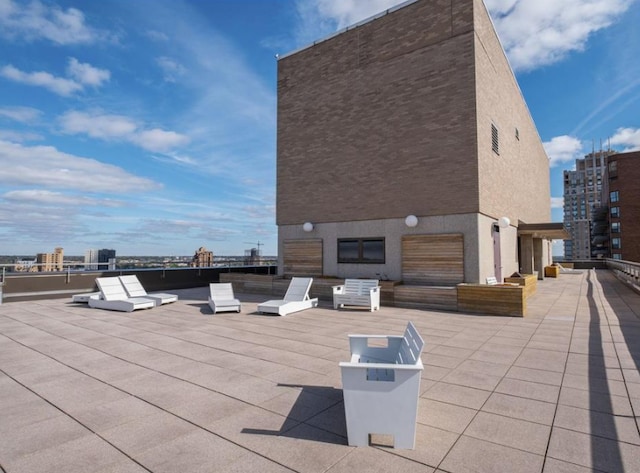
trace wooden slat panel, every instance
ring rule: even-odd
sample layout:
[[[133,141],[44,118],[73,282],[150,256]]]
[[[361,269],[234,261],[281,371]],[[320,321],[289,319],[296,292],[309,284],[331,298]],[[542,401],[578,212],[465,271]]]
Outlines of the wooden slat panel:
[[[395,287],[395,305],[398,307],[415,308],[426,309],[457,310],[457,292],[456,287],[420,286],[399,285]]]
[[[284,240],[284,252],[283,259],[285,276],[322,276],[323,272],[323,243],[322,239],[306,239],[302,240]]]
[[[526,315],[526,299],[524,290],[524,286],[479,285],[463,284],[457,285],[458,293],[458,310],[462,312],[484,313],[495,315],[503,315],[518,316],[522,317]]]
[[[431,234],[429,235],[405,235],[402,239],[402,280],[407,284],[446,285],[454,285],[464,281],[464,257],[463,234]]]

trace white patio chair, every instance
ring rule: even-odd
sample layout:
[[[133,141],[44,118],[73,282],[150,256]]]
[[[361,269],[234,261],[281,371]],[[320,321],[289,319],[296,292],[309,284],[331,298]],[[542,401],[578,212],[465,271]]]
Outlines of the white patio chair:
[[[232,285],[231,283],[210,283],[209,287],[210,289],[210,294],[208,298],[208,303],[214,313],[225,311],[235,311],[239,313],[241,312],[241,302],[235,298]]]
[[[174,302],[178,300],[178,296],[174,294],[156,292],[152,293],[147,293],[146,291],[139,281],[136,275],[127,275],[123,276],[119,276],[120,281],[124,287],[126,292],[129,297],[144,297],[156,301],[156,305],[160,305]]]
[[[282,300],[270,300],[258,305],[257,310],[261,313],[267,313],[276,314],[281,316],[318,306],[318,298],[309,298],[309,292],[314,278],[305,278],[293,277],[289,285],[287,292]]]
[[[139,297],[129,298],[124,288],[118,277],[109,277],[105,278],[96,278],[96,283],[100,290],[100,298],[89,298],[88,303],[90,307],[117,311],[130,312],[134,310],[150,308],[155,307],[156,303],[153,299]]]

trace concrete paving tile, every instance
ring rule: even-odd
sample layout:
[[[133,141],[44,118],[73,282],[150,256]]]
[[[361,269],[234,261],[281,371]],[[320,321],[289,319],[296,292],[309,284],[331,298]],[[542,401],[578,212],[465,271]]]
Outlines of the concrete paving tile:
[[[625,396],[627,395],[627,390],[625,382],[613,379],[608,379],[578,374],[566,373],[563,379],[563,387],[586,390],[592,392],[610,395]]]
[[[382,449],[372,448],[355,448],[345,456],[338,462],[327,470],[327,473],[349,473],[357,471],[375,472],[386,473],[392,471],[396,471],[422,473],[432,473],[434,469],[417,462],[401,458],[401,456],[397,456],[395,451],[392,453]]]
[[[451,432],[461,434],[467,427],[476,414],[476,410],[454,405],[432,400],[420,398],[419,400],[417,422]]]
[[[504,378],[495,389],[495,392],[552,403],[556,403],[561,388],[551,385],[532,382],[509,378]]]
[[[158,409],[143,401],[132,396],[129,396],[118,400],[101,404],[96,404],[73,412],[74,418],[90,429],[96,432],[101,432],[109,429],[121,424],[131,422],[146,416],[160,412]]]
[[[435,345],[432,349],[427,352],[423,350],[423,353],[429,353],[435,355],[445,356],[455,358],[462,360],[467,358],[475,352],[472,350],[463,348],[446,346],[442,345]]]
[[[127,463],[127,457],[107,443],[93,435],[86,435],[62,444],[35,452],[29,455],[19,457],[13,461],[3,462],[3,467],[9,472],[54,472],[77,473],[88,473],[106,469],[111,466],[117,464]]]
[[[465,431],[464,435],[541,455],[544,456],[551,427],[544,425],[485,412],[479,412]]]
[[[548,457],[611,473],[640,471],[640,447],[620,442],[554,427],[552,433],[548,453]]]
[[[495,350],[489,351],[485,350],[486,344],[481,349],[475,352],[469,357],[469,360],[473,360],[492,363],[512,365],[511,364],[516,360],[520,353],[520,349],[499,351]]]
[[[443,378],[442,381],[452,384],[455,384],[469,387],[488,391],[492,391],[501,381],[502,377],[494,375],[478,372],[459,369],[456,369]]]
[[[498,393],[493,393],[482,407],[482,411],[537,423],[550,426],[553,422],[556,406],[555,404]]]
[[[13,397],[15,402],[4,407],[0,407],[2,414],[2,422],[0,422],[0,438],[24,427],[52,418],[65,415],[61,411],[48,403],[29,392],[24,390],[28,395],[23,397],[21,392],[19,397]],[[8,395],[0,388],[0,397]]]
[[[334,434],[346,439],[347,438],[346,421],[344,407],[344,403],[341,401],[311,418],[306,420],[305,423],[309,425]]]
[[[514,365],[528,368],[541,369],[549,371],[554,371],[562,373],[564,371],[567,355],[567,353],[529,348],[525,348],[514,364]]]
[[[634,419],[630,417],[616,416],[610,414],[567,406],[559,405],[554,423],[555,426],[600,437],[603,437],[633,444],[640,445],[640,437],[637,426]]]
[[[171,441],[176,438],[199,430],[197,427],[175,416],[165,412],[160,412],[140,418],[134,419],[130,422],[101,431],[100,435],[129,455],[137,457],[139,453],[166,443]]]
[[[515,379],[543,384],[548,384],[556,386],[561,386],[563,378],[563,373],[544,370],[512,366],[507,373],[505,377]]]
[[[463,435],[456,443],[439,467],[445,471],[453,473],[539,473],[542,469],[544,457],[527,452],[469,437]]]
[[[197,430],[162,443],[138,454],[136,458],[146,467],[155,473],[226,471],[227,465],[232,464],[248,454],[246,450],[234,444],[208,432],[201,430]]]
[[[421,376],[423,378],[435,381],[439,381],[449,374],[452,370],[450,368],[446,368],[428,365],[424,365],[424,369]]]
[[[479,409],[490,396],[491,392],[468,387],[441,382],[434,384],[434,385],[421,396],[425,398],[475,409]]]
[[[64,415],[59,415],[25,425],[19,428],[4,432],[0,446],[0,458],[3,458],[3,462],[15,460],[20,457],[53,447],[84,436],[90,435],[90,432],[72,419]],[[5,431],[4,426],[1,430]]]
[[[283,388],[284,392],[278,396],[258,405],[263,408],[294,419],[300,421],[305,421],[334,405],[341,402],[331,397],[321,395],[318,393],[322,392],[321,387],[313,388],[291,388]],[[328,387],[324,389],[334,389]]]
[[[458,369],[466,371],[470,371],[478,373],[482,373],[500,377],[504,376],[509,369],[509,365],[504,363],[499,363],[475,360],[469,359],[461,363]]]
[[[544,468],[542,473],[597,473],[600,471],[597,470],[558,460],[551,458],[546,458]]]
[[[600,412],[608,413],[620,416],[633,416],[630,402],[628,397],[605,394],[578,389],[563,387],[560,394],[559,404],[569,406]]]
[[[436,366],[454,369],[464,361],[460,358],[428,353],[430,354],[422,356],[423,364],[427,364],[432,366]]]
[[[393,454],[407,458],[426,465],[434,467],[439,465],[459,437],[459,434],[446,431],[418,423],[416,427],[415,450],[401,449],[393,450]]]

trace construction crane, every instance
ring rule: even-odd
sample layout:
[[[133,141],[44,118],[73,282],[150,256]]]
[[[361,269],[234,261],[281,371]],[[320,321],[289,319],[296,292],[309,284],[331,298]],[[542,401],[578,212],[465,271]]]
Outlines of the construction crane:
[[[257,254],[260,255],[261,255],[261,246],[264,246],[264,244],[259,241],[257,243],[255,242],[244,242],[244,244],[249,244],[258,246],[257,247]]]

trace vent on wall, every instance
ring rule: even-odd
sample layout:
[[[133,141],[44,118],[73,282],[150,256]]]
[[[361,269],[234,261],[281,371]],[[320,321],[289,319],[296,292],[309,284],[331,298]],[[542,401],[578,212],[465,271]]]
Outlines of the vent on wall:
[[[492,140],[492,148],[493,152],[499,155],[499,143],[498,130],[496,126],[492,124],[491,126]]]

